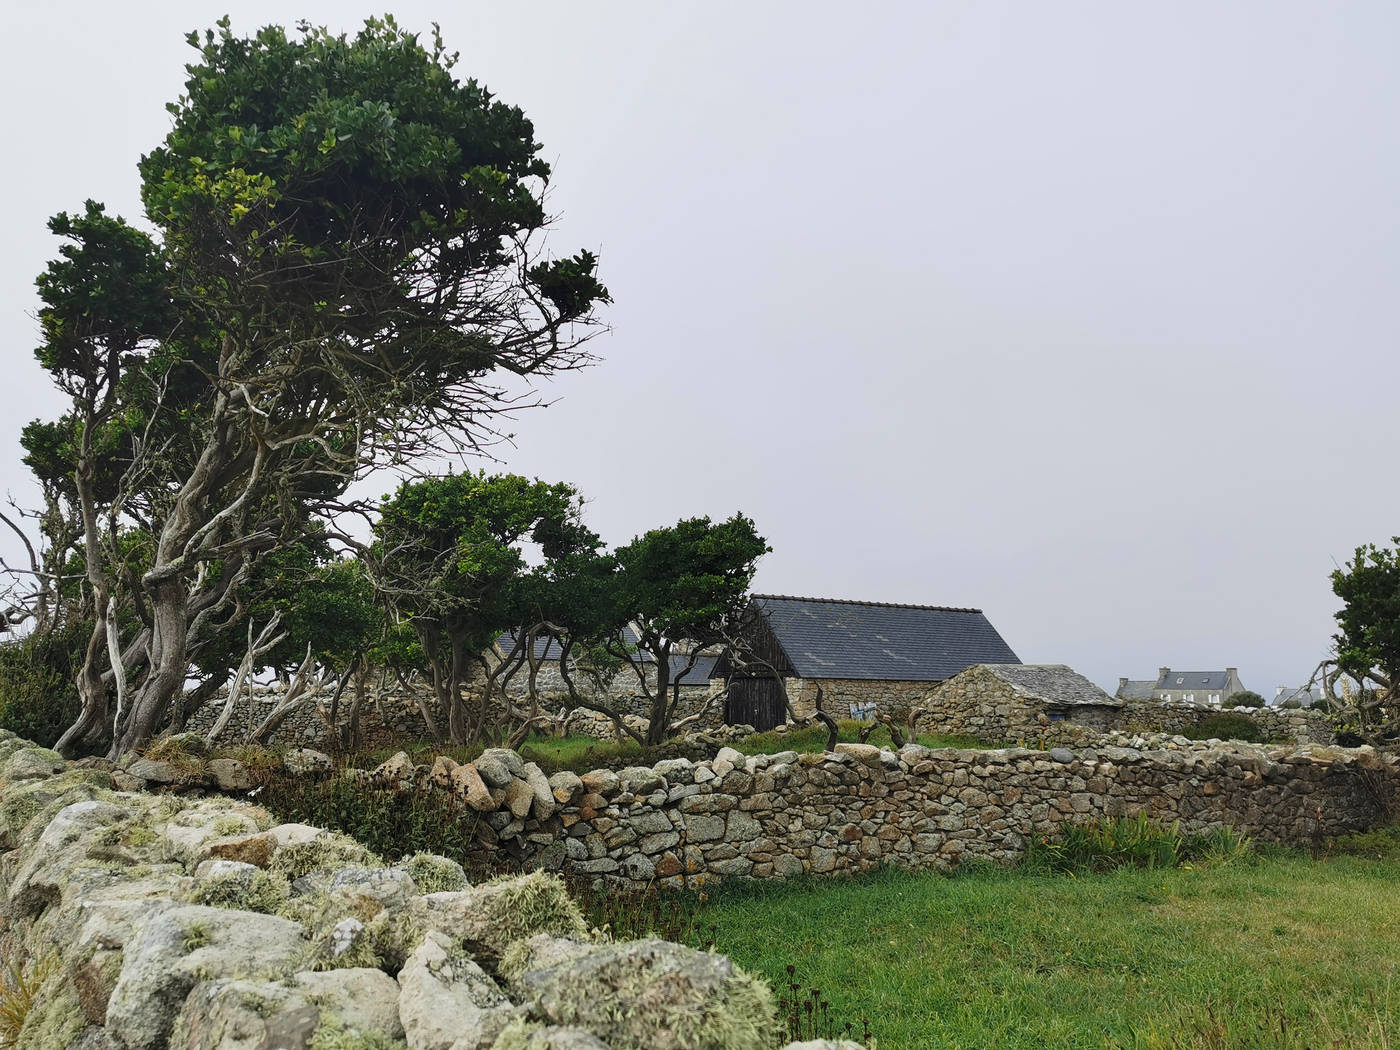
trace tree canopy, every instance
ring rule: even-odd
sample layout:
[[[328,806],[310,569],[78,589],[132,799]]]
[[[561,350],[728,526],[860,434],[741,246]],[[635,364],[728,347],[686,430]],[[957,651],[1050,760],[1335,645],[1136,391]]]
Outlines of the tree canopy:
[[[150,237],[93,205],[50,224],[67,242],[41,279],[43,341],[37,356],[72,402],[62,419],[27,427],[24,447],[51,503],[50,542],[81,550],[86,574],[84,609],[93,629],[79,683],[84,713],[59,745],[69,752],[111,739],[113,752],[141,745],[159,726],[190,668],[190,651],[241,616],[240,594],[261,558],[303,534],[311,521],[343,512],[347,486],[376,467],[404,467],[425,454],[468,451],[494,438],[496,416],[520,404],[494,376],[546,376],[588,363],[583,347],[596,305],[610,301],[590,252],[547,260],[536,253],[549,171],[529,120],[474,81],[454,77],[455,59],[435,33],[427,43],[387,19],[372,19],[354,36],[305,25],[235,36],[227,20],[188,41],[197,50],[168,135],[138,165]],[[118,536],[133,529],[144,535],[140,573],[118,570]],[[124,633],[122,608],[140,627]]]
[[[1324,661],[1314,676],[1321,674],[1326,705],[1344,733],[1377,745],[1400,739],[1400,707],[1394,690],[1400,674],[1400,550],[1368,544],[1357,548],[1351,561],[1331,574],[1333,592],[1346,603],[1336,614],[1339,630],[1334,637],[1336,660]],[[1391,542],[1400,545],[1400,536]]]
[[[378,586],[396,610],[407,617],[417,632],[438,694],[438,714],[454,742],[475,739],[495,724],[487,720],[489,697],[478,697],[471,711],[462,702],[461,690],[499,634],[514,629],[520,636],[527,620],[538,615],[536,605],[558,559],[595,552],[600,540],[580,523],[582,500],[572,485],[552,484],[517,476],[467,472],[406,483],[381,505],[373,559]],[[533,568],[527,564],[525,543],[534,543],[545,562]]]

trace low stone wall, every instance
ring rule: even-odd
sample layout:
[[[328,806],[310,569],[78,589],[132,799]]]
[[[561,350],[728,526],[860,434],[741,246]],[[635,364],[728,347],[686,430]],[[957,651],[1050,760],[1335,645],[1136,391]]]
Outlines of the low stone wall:
[[[382,691],[372,689],[360,711],[361,749],[376,750],[428,739],[428,730],[415,697],[397,689]],[[332,747],[332,738],[320,709],[330,704],[331,691],[314,694],[312,701],[289,716],[269,742],[293,746],[324,748]],[[223,745],[242,741],[270,714],[281,694],[280,685],[260,685],[238,703],[220,740]],[[223,693],[187,717],[185,730],[205,734],[220,716],[227,693]],[[606,716],[593,717],[583,709],[576,709],[578,717],[571,717],[570,730],[608,740],[614,735]],[[610,700],[633,726],[645,724],[645,717],[649,712],[649,700],[637,694],[620,694]],[[683,690],[675,718],[686,717],[700,709],[711,694],[706,688]],[[691,725],[697,729],[714,729],[723,726],[723,701],[712,703],[705,716]],[[542,708],[557,712],[568,698],[541,694]],[[352,699],[348,690],[341,700],[341,721]]]
[[[37,975],[37,992],[22,1019],[15,1050],[606,1050],[769,1050],[782,1041],[773,997],[767,987],[719,956],[655,939],[617,943],[589,926],[559,880],[543,872],[471,886],[459,864],[422,853],[391,866],[349,838],[304,825],[280,825],[258,806],[225,798],[184,798],[115,790],[119,776],[99,763],[67,764],[55,753],[0,734],[0,869],[5,879],[3,936],[6,960]],[[861,1050],[854,1043],[793,1043],[787,1050]]]
[[[1206,720],[1221,714],[1239,714],[1250,718],[1268,739],[1330,743],[1335,737],[1335,730],[1330,720],[1323,712],[1304,709],[1260,708],[1222,709],[1218,707],[1179,703],[1166,703],[1150,701],[1131,701],[1125,703],[1117,728],[1127,731],[1181,733],[1193,730]]]
[[[744,756],[726,747],[711,761],[670,760],[648,767],[546,775],[511,751],[492,749],[465,766],[441,756],[430,770],[400,755],[374,772],[353,771],[367,783],[394,786],[428,782],[458,796],[484,847],[506,850],[516,860],[644,885],[656,881],[675,888],[727,876],[773,877],[868,870],[886,864],[947,869],[970,857],[1006,863],[1021,855],[1029,839],[1056,835],[1064,823],[1142,814],[1193,832],[1225,825],[1261,841],[1300,844],[1375,824],[1400,782],[1400,763],[1369,748],[1211,746],[1175,738],[1147,748],[1113,746],[1079,749],[932,750],[911,744],[897,752],[868,745],[838,744],[835,753]]]
[[[1126,701],[1119,707],[1104,705],[1069,705],[1058,707],[1017,693],[1007,682],[983,668],[973,667],[942,684],[925,684],[923,690],[907,689],[904,705],[922,707],[928,712],[919,722],[920,731],[970,735],[989,742],[1021,742],[1037,744],[1064,736],[1052,727],[1066,723],[1100,732],[1115,731],[1180,734],[1192,731],[1205,720],[1223,713],[1217,706],[1151,701]],[[1334,730],[1324,713],[1314,711],[1263,708],[1233,710],[1251,719],[1267,739],[1326,743],[1334,740]]]

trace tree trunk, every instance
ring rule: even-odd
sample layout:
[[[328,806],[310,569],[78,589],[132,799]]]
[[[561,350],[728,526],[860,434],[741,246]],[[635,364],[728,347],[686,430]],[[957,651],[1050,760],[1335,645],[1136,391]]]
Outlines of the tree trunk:
[[[183,687],[188,668],[186,644],[188,624],[187,616],[188,596],[183,581],[176,576],[160,580],[152,590],[152,610],[154,626],[149,673],[141,687],[133,696],[129,712],[122,725],[116,726],[109,757],[115,761],[123,753],[143,747],[159,730],[173,698]]]
[[[92,589],[93,626],[75,682],[82,708],[78,719],[59,739],[55,749],[70,759],[85,746],[94,746],[106,736],[109,713],[109,702],[106,685],[102,680],[101,658],[108,645],[108,632],[105,616],[110,600],[110,584],[103,564],[93,489],[92,430],[96,422],[90,408],[83,425],[79,441],[80,450],[74,474],[75,489],[83,528],[83,548],[86,577]],[[119,655],[114,651],[111,659],[119,661]]]
[[[655,746],[664,742],[667,736],[670,718],[669,690],[670,682],[670,643],[666,642],[652,649],[656,657],[657,679],[655,691],[651,698],[651,712],[645,742],[649,746]]]

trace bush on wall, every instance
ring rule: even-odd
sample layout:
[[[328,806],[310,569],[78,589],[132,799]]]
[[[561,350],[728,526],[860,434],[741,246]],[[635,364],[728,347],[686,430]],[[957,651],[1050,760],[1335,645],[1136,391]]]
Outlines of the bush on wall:
[[[1226,697],[1221,706],[1225,708],[1258,708],[1266,706],[1263,697],[1259,694],[1251,690],[1241,690]]]
[[[1247,715],[1232,712],[1216,714],[1207,717],[1192,727],[1184,731],[1183,735],[1192,740],[1207,740],[1211,739],[1232,740],[1254,743],[1265,743],[1267,738],[1258,724]]]

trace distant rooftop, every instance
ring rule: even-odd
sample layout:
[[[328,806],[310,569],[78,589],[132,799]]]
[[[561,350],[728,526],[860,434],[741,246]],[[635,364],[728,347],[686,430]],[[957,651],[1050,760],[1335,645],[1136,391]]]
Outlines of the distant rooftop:
[[[975,663],[1017,663],[1019,659],[979,609],[759,594],[753,596],[754,605],[761,611],[796,673],[802,677],[897,681],[943,681]]]
[[[1165,673],[1161,674],[1156,683],[1155,688],[1162,690],[1189,689],[1214,690],[1222,690],[1228,686],[1229,670],[1209,671],[1185,671],[1166,669]]]

